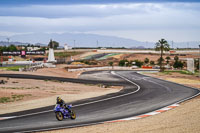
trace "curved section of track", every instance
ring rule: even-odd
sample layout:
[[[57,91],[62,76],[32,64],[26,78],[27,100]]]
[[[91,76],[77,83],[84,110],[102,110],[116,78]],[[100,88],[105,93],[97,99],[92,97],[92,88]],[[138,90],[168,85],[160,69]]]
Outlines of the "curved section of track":
[[[199,90],[170,82],[146,76],[130,71],[93,71],[83,73],[82,79],[76,79],[53,77],[46,76],[24,75],[18,75],[0,74],[0,77],[21,78],[43,80],[57,80],[66,82],[85,83],[96,84],[119,85],[124,86],[123,90],[119,92],[95,98],[92,98],[79,101],[73,103],[77,116],[77,120],[71,120],[67,119],[61,122],[57,121],[54,114],[53,110],[53,106],[46,107],[37,109],[14,113],[8,114],[0,115],[0,117],[12,117],[14,118],[0,121],[0,132],[30,132],[35,131],[50,130],[54,129],[75,127],[100,123],[107,121],[121,119],[139,115],[153,111],[192,97],[199,94]]]

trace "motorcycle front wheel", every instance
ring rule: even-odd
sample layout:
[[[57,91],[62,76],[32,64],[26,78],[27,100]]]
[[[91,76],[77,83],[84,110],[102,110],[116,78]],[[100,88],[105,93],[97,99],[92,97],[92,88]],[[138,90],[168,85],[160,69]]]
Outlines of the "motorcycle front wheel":
[[[72,109],[71,112],[71,118],[72,120],[76,119],[76,115],[74,111]]]
[[[56,113],[56,117],[58,121],[62,121],[64,118],[63,114],[60,112],[56,112],[55,115]]]

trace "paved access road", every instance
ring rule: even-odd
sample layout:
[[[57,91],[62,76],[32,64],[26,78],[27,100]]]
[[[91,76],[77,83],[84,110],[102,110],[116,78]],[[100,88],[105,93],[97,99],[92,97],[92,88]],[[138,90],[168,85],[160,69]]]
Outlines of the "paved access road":
[[[132,71],[94,71],[90,72],[85,72],[79,79],[61,78],[57,77],[41,76],[29,75],[7,74],[0,74],[0,77],[21,78],[43,80],[57,80],[67,82],[84,83],[95,84],[118,85],[124,86],[124,89],[117,93],[109,94],[104,96],[73,102],[74,108],[77,114],[77,120],[66,119],[60,122],[56,120],[55,115],[53,111],[54,106],[51,106],[37,109],[20,112],[13,113],[9,114],[0,115],[0,118],[11,117],[15,116],[13,118],[0,121],[0,132],[4,133],[9,132],[28,132],[66,128],[82,126],[94,124],[102,123],[106,121],[115,120],[135,116],[153,111],[184,100],[191,98],[196,95],[199,94],[199,90],[170,82],[146,76],[136,73]]]

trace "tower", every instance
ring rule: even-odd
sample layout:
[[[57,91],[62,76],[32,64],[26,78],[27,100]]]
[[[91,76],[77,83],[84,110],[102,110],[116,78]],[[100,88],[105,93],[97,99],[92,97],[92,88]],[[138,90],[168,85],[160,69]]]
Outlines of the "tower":
[[[49,51],[48,58],[47,62],[55,63],[56,62],[54,54],[53,45],[53,43],[52,38],[49,43]]]

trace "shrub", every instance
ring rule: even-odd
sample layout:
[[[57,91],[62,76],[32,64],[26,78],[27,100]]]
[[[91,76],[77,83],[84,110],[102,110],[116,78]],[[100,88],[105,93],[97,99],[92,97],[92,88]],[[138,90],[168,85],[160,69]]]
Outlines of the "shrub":
[[[119,62],[119,66],[125,66],[126,64],[127,61],[128,63],[128,60],[120,60]]]
[[[145,63],[139,60],[134,60],[136,66],[140,67]]]
[[[0,103],[6,103],[11,101],[10,97],[1,97],[0,99]]]
[[[109,65],[112,66],[113,66],[113,62],[109,62]]]
[[[145,58],[144,63],[147,64],[149,63],[149,59],[147,58]]]
[[[174,59],[175,61],[173,65],[174,68],[181,68],[182,69],[184,65],[185,64],[181,61],[179,61],[179,57],[177,56],[175,56]]]
[[[150,65],[155,65],[155,62],[154,61],[150,61]]]
[[[182,69],[184,65],[183,62],[178,60],[179,61],[175,61],[173,67],[176,68],[181,68]]]

